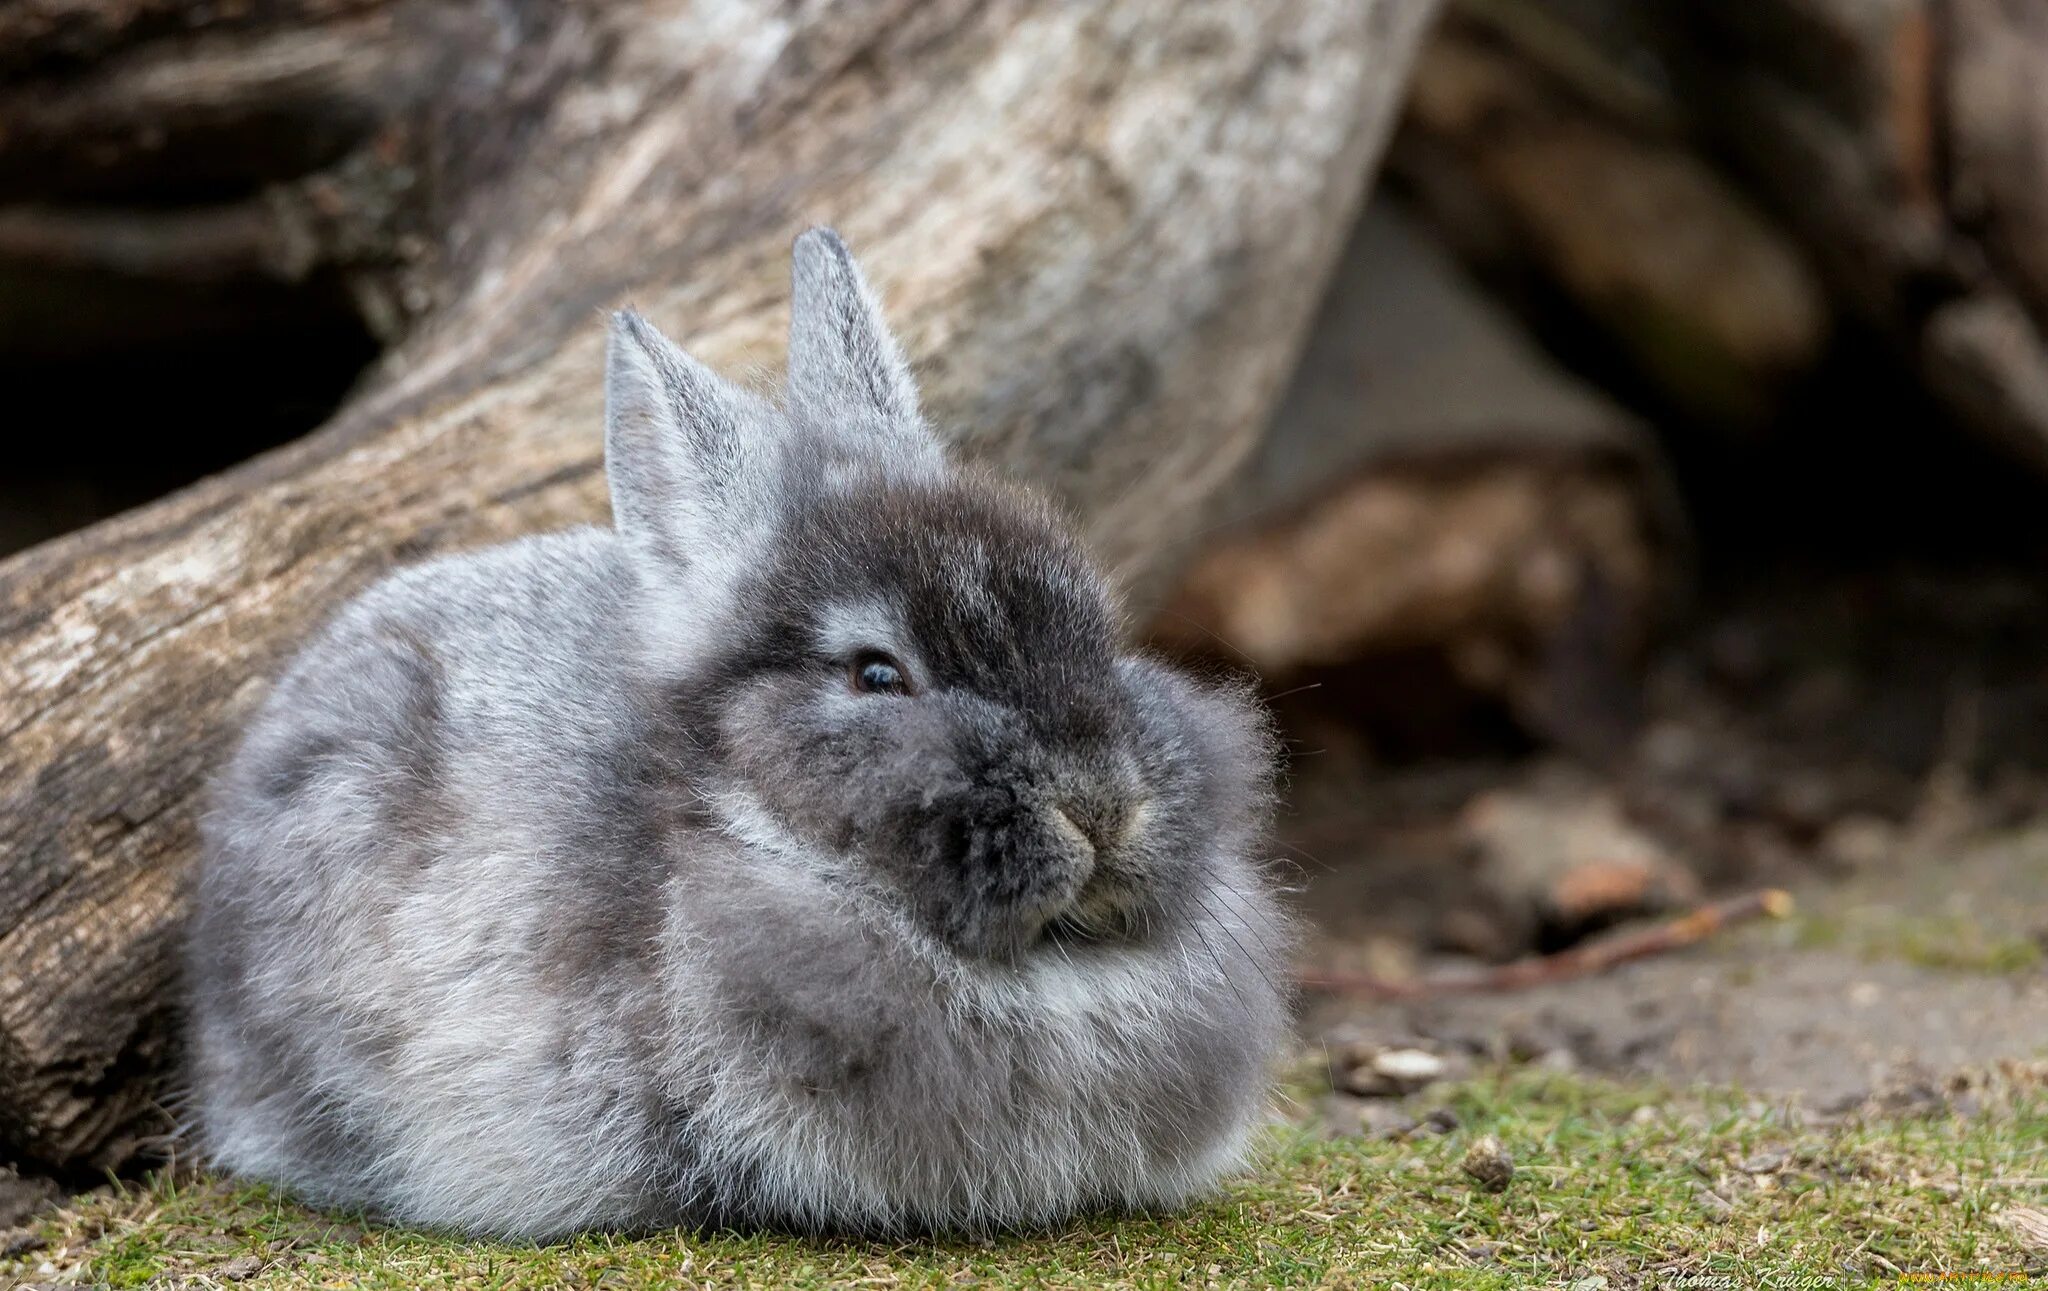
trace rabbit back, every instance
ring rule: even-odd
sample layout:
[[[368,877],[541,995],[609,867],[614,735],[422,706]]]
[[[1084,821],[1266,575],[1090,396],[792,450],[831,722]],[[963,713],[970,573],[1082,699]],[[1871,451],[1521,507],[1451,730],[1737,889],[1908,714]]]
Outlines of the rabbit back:
[[[621,677],[619,637],[630,580],[609,533],[584,529],[424,565],[393,576],[348,607],[301,655],[265,703],[216,789],[188,964],[195,1019],[192,1076],[207,1155],[242,1174],[288,1181],[309,1198],[357,1205],[368,1199],[415,1220],[541,1233],[659,1213],[687,1182],[687,1150],[654,1151],[662,1109],[642,1095],[655,1069],[660,999],[655,964],[664,871],[649,805],[688,800],[675,786],[650,783],[665,763],[638,747],[637,708]]]

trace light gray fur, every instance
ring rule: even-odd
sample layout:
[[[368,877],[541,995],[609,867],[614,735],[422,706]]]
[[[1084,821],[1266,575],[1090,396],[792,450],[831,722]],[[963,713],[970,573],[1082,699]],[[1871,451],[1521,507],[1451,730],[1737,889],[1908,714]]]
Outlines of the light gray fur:
[[[1286,928],[1256,855],[1268,813],[1269,739],[1245,696],[1116,652],[1108,593],[1049,511],[1008,488],[949,467],[919,418],[910,375],[850,257],[829,230],[798,239],[787,406],[735,390],[630,314],[616,321],[608,362],[608,459],[616,526],[537,537],[396,572],[342,610],[278,680],[216,784],[189,948],[192,1086],[202,1151],[226,1169],[406,1223],[533,1238],[694,1222],[872,1231],[979,1230],[1046,1223],[1087,1208],[1172,1206],[1240,1161],[1285,1027]],[[862,693],[837,655],[851,641],[897,653],[920,681],[915,696]]]

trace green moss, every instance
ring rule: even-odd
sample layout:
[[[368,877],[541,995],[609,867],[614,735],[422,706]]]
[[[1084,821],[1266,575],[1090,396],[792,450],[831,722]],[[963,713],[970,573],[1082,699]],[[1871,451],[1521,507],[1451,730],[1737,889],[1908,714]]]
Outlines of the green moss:
[[[2047,956],[2036,938],[1994,929],[1978,919],[1959,914],[1912,914],[1892,907],[1870,906],[1829,913],[1796,914],[1790,940],[1803,949],[1843,949],[1872,961],[1891,959],[1940,970],[1999,975],[2040,969]]]
[[[134,1287],[165,1275],[218,1274],[238,1258],[263,1260],[250,1287],[481,1288],[719,1286],[1002,1286],[1367,1285],[1395,1276],[1410,1286],[1509,1287],[1603,1275],[1622,1281],[1654,1270],[1731,1274],[1744,1287],[1781,1272],[1836,1275],[2021,1268],[2023,1254],[1991,1219],[2000,1206],[2044,1203],[2039,1144],[2048,1141],[2048,1096],[2038,1086],[1998,1097],[1971,1119],[1946,1113],[1810,1125],[1781,1108],[1751,1103],[1732,1093],[1674,1095],[1657,1088],[1516,1071],[1429,1090],[1417,1108],[1448,1107],[1459,1123],[1450,1133],[1401,1141],[1323,1138],[1297,1126],[1274,1129],[1257,1168],[1215,1201],[1174,1216],[1091,1219],[1056,1231],[989,1242],[837,1242],[742,1234],[589,1237],[547,1248],[457,1240],[313,1214],[262,1189],[167,1175],[88,1197],[43,1224],[46,1248],[0,1263],[0,1282],[64,1277]],[[1514,1181],[1498,1195],[1473,1186],[1458,1163],[1480,1134],[1496,1135],[1518,1163]]]

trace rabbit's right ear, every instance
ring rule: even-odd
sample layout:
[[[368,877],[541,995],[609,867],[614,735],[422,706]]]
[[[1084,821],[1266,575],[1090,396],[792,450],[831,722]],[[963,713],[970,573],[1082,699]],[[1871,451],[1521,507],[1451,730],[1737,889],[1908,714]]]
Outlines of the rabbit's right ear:
[[[787,381],[788,404],[811,422],[835,435],[841,445],[860,457],[880,459],[919,473],[942,466],[943,452],[919,413],[917,388],[911,369],[883,316],[881,306],[845,243],[829,228],[813,227],[796,238],[792,252],[792,298]]]
[[[775,415],[760,399],[731,384],[682,351],[639,314],[623,310],[614,316],[608,344],[606,374],[606,463],[615,529],[637,550],[657,558],[664,583],[685,582],[699,595],[713,593],[736,574],[744,547],[767,516],[773,493],[764,442]]]

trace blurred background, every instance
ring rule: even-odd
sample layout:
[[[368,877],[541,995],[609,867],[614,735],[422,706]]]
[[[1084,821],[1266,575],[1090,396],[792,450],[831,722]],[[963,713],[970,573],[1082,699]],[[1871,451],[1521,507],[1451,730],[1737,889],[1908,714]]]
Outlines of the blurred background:
[[[1395,982],[1566,949],[1615,925],[1765,885],[1795,890],[1801,913],[1699,955],[1513,997],[1380,1002],[1316,995],[1308,1025],[1361,1063],[1392,1046],[1748,1082],[1850,1099],[1965,1062],[2036,1053],[2048,1030],[2041,969],[2048,932],[2048,70],[2048,9],[2035,0],[1452,0],[1418,50],[1379,177],[1337,257],[1298,363],[1251,459],[1213,502],[1183,560],[1135,599],[1144,633],[1162,649],[1260,673],[1290,751],[1279,845],[1314,924],[1313,964]],[[276,113],[219,120],[215,137],[158,165],[145,145],[80,148],[54,99],[0,153],[0,375],[12,427],[0,490],[0,552],[16,552],[170,492],[319,427],[427,305],[407,294],[405,220],[362,231],[361,133],[338,90],[278,72]],[[84,38],[29,47],[42,68],[99,57]],[[132,141],[156,91],[130,83],[120,139]]]
[[[2040,986],[2048,923],[2048,353],[2048,9],[2032,2],[1640,4],[1625,0],[1454,0],[1422,50],[1386,166],[1239,506],[1248,524],[1209,549],[1151,629],[1174,649],[1253,663],[1266,679],[1293,752],[1282,844],[1307,883],[1324,961],[1401,981],[1456,959],[1495,961],[1567,947],[1613,923],[1760,884],[1794,889],[1801,913],[1700,958],[1514,999],[1395,1007],[1324,1004],[1321,1018],[1356,1051],[1424,1039],[1851,1101],[1961,1062],[2035,1054],[2048,1033]]]

